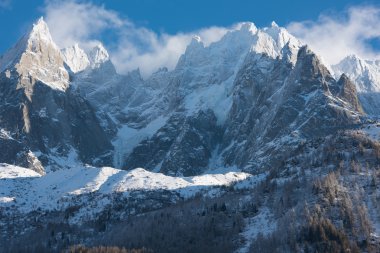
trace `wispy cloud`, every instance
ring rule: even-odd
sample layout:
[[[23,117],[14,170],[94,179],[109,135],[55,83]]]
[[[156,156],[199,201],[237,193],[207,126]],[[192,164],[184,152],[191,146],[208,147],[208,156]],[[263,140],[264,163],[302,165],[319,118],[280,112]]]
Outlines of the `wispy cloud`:
[[[12,1],[13,0],[0,0],[0,9],[7,9],[11,7]]]
[[[129,22],[120,18],[118,13],[106,9],[102,6],[97,6],[90,3],[79,3],[75,1],[46,1],[45,12],[45,18],[50,28],[52,34],[55,40],[61,47],[65,47],[73,45],[75,43],[82,43],[84,47],[96,42],[96,38],[99,38],[104,31],[108,29],[118,29],[125,26],[130,26]]]
[[[322,56],[328,63],[333,64],[338,63],[341,59],[350,54],[355,54],[366,59],[374,59],[379,58],[379,50],[372,47],[370,41],[380,39],[380,31],[379,27],[380,21],[380,8],[375,6],[370,6],[355,6],[348,9],[344,13],[325,14],[321,15],[317,21],[312,21],[296,22],[290,23],[287,27],[290,32],[303,41],[311,46],[311,48]]]
[[[218,40],[231,28],[225,27],[209,27],[192,32],[175,34],[157,33],[148,28],[139,26],[119,13],[88,1],[66,0],[67,1],[46,0],[44,10],[46,19],[51,29],[53,37],[61,47],[70,46],[77,42],[86,49],[92,47],[103,35],[112,36],[112,40],[108,38],[105,42],[118,71],[122,73],[138,68],[145,77],[159,68],[165,66],[171,69],[175,67],[179,57],[185,50],[194,35],[199,35],[206,45]],[[371,46],[370,40],[380,39],[380,30],[378,26],[380,22],[380,7],[368,6],[354,6],[341,13],[323,14],[315,21],[292,22],[286,27],[290,32],[304,42],[310,45],[313,50],[319,54],[330,64],[335,64],[349,54],[354,54],[367,59],[379,58],[380,52]],[[0,0],[0,7],[2,2],[7,2],[11,0]]]
[[[146,75],[155,71],[160,67],[166,66],[170,69],[174,68],[178,60],[180,55],[184,53],[187,46],[194,35],[199,35],[204,43],[207,45],[218,40],[226,33],[227,29],[219,27],[211,27],[189,33],[179,33],[175,35],[163,34],[157,34],[149,29],[141,28],[124,30],[117,48],[113,52],[115,64],[122,70],[127,70],[139,67],[143,74]]]
[[[191,39],[195,35],[199,35],[206,45],[219,39],[227,32],[228,28],[218,27],[210,27],[188,33],[180,33],[173,35],[165,33],[157,33],[147,28],[136,26],[133,22],[114,11],[107,9],[103,6],[96,5],[90,2],[80,2],[73,0],[67,1],[47,1],[44,9],[45,13],[45,18],[50,28],[53,37],[60,47],[65,47],[70,46],[77,42],[84,48],[90,48],[106,31],[112,31],[113,36],[113,40],[106,45],[110,51],[112,59],[116,66],[119,72],[126,72],[135,69],[139,67],[142,74],[146,76],[155,71],[160,67],[166,66],[170,69],[174,68],[180,55],[184,52]]]

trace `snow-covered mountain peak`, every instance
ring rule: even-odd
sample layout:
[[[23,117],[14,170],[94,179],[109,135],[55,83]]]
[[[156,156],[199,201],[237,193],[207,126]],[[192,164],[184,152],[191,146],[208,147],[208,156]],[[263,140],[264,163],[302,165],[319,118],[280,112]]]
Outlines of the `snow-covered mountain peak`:
[[[272,27],[276,28],[277,27],[278,28],[279,27],[277,23],[274,21],[271,22],[271,27],[274,28]]]
[[[198,36],[193,37],[184,54],[180,59],[176,68],[182,68],[185,66],[199,66],[204,64],[208,66],[213,64],[220,65],[220,60],[227,61],[231,61],[235,62],[249,52],[259,54],[264,54],[274,59],[278,57],[282,58],[284,57],[288,58],[290,62],[295,63],[297,53],[302,44],[299,40],[289,33],[285,28],[280,27],[275,23],[273,21],[271,27],[259,29],[251,22],[244,22],[236,25],[235,28],[229,31],[218,41],[212,43],[208,46],[206,48]]]
[[[359,98],[366,113],[372,115],[379,116],[380,104],[380,66],[378,61],[365,60],[356,55],[349,55],[337,64],[332,66],[335,76],[337,79],[344,73],[355,83],[356,89],[358,92]]]
[[[180,59],[177,65],[177,68],[182,68],[185,66],[199,66],[203,65],[208,66],[216,64],[220,64],[220,58],[224,58],[227,62],[240,57],[236,56],[242,53],[244,54],[248,52],[251,44],[253,43],[255,34],[257,33],[257,28],[252,22],[243,22],[237,24],[233,30],[227,32],[220,40],[210,44],[206,48],[198,35],[193,37],[184,54]],[[225,59],[230,58],[232,59]]]
[[[273,21],[272,21],[271,25],[272,26],[263,28],[262,30],[269,35],[282,47],[289,42],[291,44],[301,44],[299,40],[289,33],[286,28],[282,27],[281,27],[276,23]]]
[[[20,58],[23,53],[28,50],[36,50],[35,46],[37,45],[40,40],[45,43],[54,44],[54,43],[51,37],[49,29],[42,17],[36,22],[32,26],[21,39],[0,58],[0,71],[4,71],[6,69],[14,67],[14,66]]]
[[[194,35],[196,36],[193,36],[191,41],[189,45],[187,46],[185,54],[190,54],[199,53],[198,51],[203,49],[204,47],[204,45],[202,41],[200,36]]]
[[[92,68],[98,68],[104,63],[110,61],[109,53],[101,43],[99,43],[92,49],[91,50],[88,55],[90,63]]]
[[[284,28],[283,27],[279,27],[276,23],[272,23],[271,27],[264,28],[263,30],[269,35],[282,47],[287,43],[290,42],[290,44],[301,44],[299,40],[297,39],[292,35]]]
[[[44,20],[42,16],[33,26],[30,32],[29,33],[29,37],[28,42],[30,43],[37,43],[41,41],[51,44],[57,47],[58,48],[54,42],[51,35],[47,24]],[[36,46],[38,45],[34,45],[32,44],[32,46]]]
[[[53,40],[48,27],[43,18],[40,18],[24,36],[19,40],[17,44],[6,52],[0,59],[0,71],[11,70],[15,70],[18,72],[17,76],[20,76],[22,81],[22,86],[33,85],[36,79],[40,81],[54,89],[62,90],[65,91],[69,84],[69,75],[64,66],[62,55],[58,47]]]
[[[255,34],[257,31],[258,30],[254,23],[250,22],[242,22],[237,25],[237,30],[239,30],[243,32],[248,32],[252,34]]]
[[[85,70],[90,64],[90,62],[87,55],[84,50],[80,48],[77,42],[74,46],[63,49],[62,52],[63,58],[65,62],[70,68],[72,72],[76,73]]]
[[[196,43],[201,43],[201,37],[197,35],[196,35],[192,37],[192,41],[194,41]]]
[[[335,73],[336,77],[340,76],[342,73],[346,73],[351,80],[355,81],[359,93],[360,92],[380,92],[380,67],[377,61],[371,61],[362,59],[356,55],[349,55],[337,64],[332,67]]]
[[[364,73],[368,67],[366,62],[357,56],[355,55],[349,55],[342,60],[336,65],[333,66],[334,70],[335,70],[337,75],[341,75],[343,71],[344,72],[349,76],[353,77],[357,75],[360,75]]]
[[[274,59],[278,57],[281,58],[286,57],[294,65],[297,58],[296,57],[298,51],[301,47],[302,43],[292,35],[284,28],[280,27],[276,25],[272,25],[271,27],[267,27],[262,29],[259,29],[255,35],[250,49],[251,53],[264,54]]]

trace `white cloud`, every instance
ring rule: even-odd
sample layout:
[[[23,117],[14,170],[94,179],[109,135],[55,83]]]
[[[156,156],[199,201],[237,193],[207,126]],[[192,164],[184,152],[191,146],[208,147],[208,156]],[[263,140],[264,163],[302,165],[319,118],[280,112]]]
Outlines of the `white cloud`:
[[[350,8],[342,15],[337,14],[331,15],[321,15],[317,21],[292,22],[288,25],[287,29],[294,35],[304,42],[311,46],[311,48],[319,54],[330,64],[335,64],[349,54],[355,54],[366,59],[374,59],[379,58],[379,51],[374,49],[368,41],[375,39],[380,39],[380,31],[379,27],[380,21],[380,8],[372,6],[356,6]]]
[[[165,66],[170,69],[174,68],[180,56],[185,50],[194,35],[199,35],[206,45],[218,40],[227,32],[228,28],[218,27],[212,27],[188,33],[180,33],[173,35],[165,33],[158,34],[151,30],[143,27],[138,27],[132,22],[126,18],[121,17],[119,13],[94,4],[90,2],[80,2],[73,0],[67,1],[47,1],[45,8],[45,19],[49,26],[54,39],[60,47],[65,47],[70,46],[77,42],[86,49],[97,43],[97,39],[101,38],[102,34],[110,30],[114,36],[111,42],[107,41],[106,46],[110,51],[111,58],[119,72],[123,73],[140,67],[141,72],[145,77],[159,68]]]
[[[115,29],[129,25],[127,21],[121,19],[116,12],[108,10],[101,6],[96,6],[90,3],[79,3],[69,0],[71,1],[47,1],[45,8],[45,20],[49,25],[51,33],[58,45],[62,47],[70,46],[77,42],[82,44],[82,46],[86,46],[97,38],[107,29]]]
[[[11,7],[11,5],[12,1],[10,0],[0,0],[0,8],[6,9]]]
[[[205,45],[218,40],[226,33],[227,29],[219,27],[212,27],[189,33],[179,33],[175,35],[163,34],[157,34],[150,30],[142,28],[130,29],[125,30],[122,36],[117,48],[112,52],[114,56],[113,60],[120,70],[129,70],[138,67],[144,76],[155,71],[160,67],[166,66],[170,69],[174,68],[181,54],[183,54],[187,46],[194,35],[199,35]],[[139,46],[144,44],[144,47]]]

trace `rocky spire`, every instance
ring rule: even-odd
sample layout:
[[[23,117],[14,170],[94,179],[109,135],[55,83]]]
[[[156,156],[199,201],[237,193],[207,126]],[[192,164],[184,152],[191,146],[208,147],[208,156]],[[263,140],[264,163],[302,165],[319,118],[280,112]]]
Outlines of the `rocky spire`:
[[[12,72],[16,71],[18,73],[14,76],[21,77],[21,86],[28,87],[27,91],[31,89],[36,80],[40,81],[54,89],[62,90],[62,91],[66,90],[69,84],[69,75],[64,66],[64,62],[60,51],[58,47],[54,42],[51,36],[48,26],[42,17],[33,25],[27,34],[23,36],[14,47],[8,50],[0,60],[0,71],[2,72],[7,70]]]

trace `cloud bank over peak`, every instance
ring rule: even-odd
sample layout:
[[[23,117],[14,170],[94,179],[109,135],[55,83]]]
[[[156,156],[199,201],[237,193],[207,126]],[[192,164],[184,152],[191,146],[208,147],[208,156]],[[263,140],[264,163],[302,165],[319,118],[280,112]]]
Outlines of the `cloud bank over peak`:
[[[291,33],[304,42],[310,45],[312,49],[322,56],[329,64],[335,64],[348,55],[354,54],[366,59],[378,59],[380,55],[379,50],[374,48],[372,43],[380,40],[380,31],[379,27],[380,21],[380,8],[376,6],[367,5],[365,6],[354,6],[341,13],[321,14],[317,21],[292,22],[286,27]]]
[[[205,45],[209,44],[220,39],[228,30],[228,28],[220,27],[210,27],[187,33],[180,33],[173,35],[165,33],[158,34],[148,28],[136,26],[133,22],[113,10],[109,10],[102,6],[96,5],[90,2],[81,2],[71,0],[67,1],[47,1],[44,9],[45,19],[49,26],[53,37],[59,46],[63,48],[71,46],[77,43],[86,50],[99,43],[98,38],[105,34],[112,37],[111,42],[105,43],[118,72],[123,73],[139,68],[142,74],[146,76],[164,66],[170,69],[174,68],[181,54],[185,51],[186,47],[190,42],[194,35],[199,35]]]
[[[92,47],[92,45],[98,44],[97,38],[99,38],[104,31],[111,30],[118,30],[125,26],[129,26],[132,24],[127,20],[122,20],[117,12],[105,9],[103,6],[97,6],[89,2],[80,3],[75,1],[52,1],[47,1],[44,9],[45,19],[49,26],[53,37],[60,47],[66,47],[74,45],[76,43],[80,43],[82,47]]]
[[[239,24],[229,27],[209,27],[190,32],[180,32],[176,34],[157,33],[149,28],[138,26],[132,21],[115,11],[89,1],[68,0],[64,1],[52,0],[46,0],[44,10],[44,15],[54,39],[61,48],[68,47],[78,43],[83,49],[88,50],[99,43],[98,39],[106,38],[104,42],[119,73],[124,73],[139,68],[143,76],[147,76],[162,67],[174,68],[181,54],[183,54],[187,46],[195,35],[199,35],[206,46],[218,40],[231,29],[235,29]],[[373,43],[380,42],[380,30],[377,26],[380,22],[380,8],[375,6],[368,5],[364,6],[354,6],[342,12],[323,14],[315,21],[292,22],[286,26],[289,31],[303,42],[307,44],[329,64],[335,64],[348,55],[355,54],[366,59],[379,59],[380,55],[378,48],[373,47]]]

